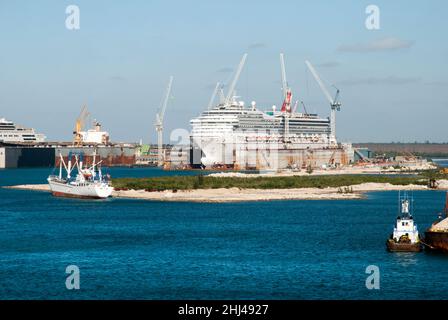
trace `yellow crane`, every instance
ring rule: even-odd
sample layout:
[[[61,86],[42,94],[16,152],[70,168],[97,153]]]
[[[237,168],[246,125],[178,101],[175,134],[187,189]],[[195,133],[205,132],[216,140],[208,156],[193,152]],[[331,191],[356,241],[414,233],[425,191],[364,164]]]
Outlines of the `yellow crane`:
[[[82,108],[80,113],[76,121],[74,132],[73,131],[74,137],[74,145],[77,146],[81,146],[82,144],[82,136],[80,132],[81,132],[84,125],[86,121],[88,116],[90,115],[87,109],[87,107],[85,104]]]

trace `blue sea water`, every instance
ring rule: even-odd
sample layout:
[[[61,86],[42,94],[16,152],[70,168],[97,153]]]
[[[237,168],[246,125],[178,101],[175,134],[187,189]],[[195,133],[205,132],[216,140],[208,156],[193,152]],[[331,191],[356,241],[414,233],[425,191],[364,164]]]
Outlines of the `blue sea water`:
[[[370,192],[364,200],[315,201],[277,201],[215,204],[162,202],[116,199],[93,201],[56,198],[45,192],[20,191],[0,188],[0,299],[448,299],[448,256],[434,253],[388,253],[385,249],[385,241],[392,229],[397,212],[397,192]],[[419,191],[413,193],[415,204],[415,217],[421,232],[433,222],[444,205],[445,193],[440,191]],[[17,169],[13,170],[0,170],[0,186],[29,183],[43,183],[52,169]],[[114,176],[151,176],[175,173],[146,168],[114,168],[109,171]],[[78,265],[81,273],[81,290],[67,290],[65,286],[67,265]],[[365,271],[368,265],[377,265],[380,271],[380,290],[368,290],[364,284],[368,275]]]

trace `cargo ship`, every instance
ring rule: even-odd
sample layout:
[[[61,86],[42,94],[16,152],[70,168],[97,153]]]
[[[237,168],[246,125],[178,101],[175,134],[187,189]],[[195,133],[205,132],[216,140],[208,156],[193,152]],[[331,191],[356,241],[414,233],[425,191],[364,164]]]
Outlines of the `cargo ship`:
[[[82,154],[75,154],[74,157],[75,160],[72,166],[72,154],[69,154],[67,165],[60,154],[59,175],[50,175],[47,180],[49,184],[53,196],[79,198],[102,199],[110,197],[111,196],[113,189],[109,184],[109,176],[103,176],[100,165],[101,161],[95,164],[95,156],[93,157],[93,161],[91,167],[84,166]],[[76,167],[76,173],[73,177],[72,175]],[[66,174],[64,178],[63,174],[63,170],[65,170]]]
[[[413,217],[411,213],[411,203],[409,198],[405,192],[404,197],[399,196],[399,204],[400,212],[398,217],[397,217],[393,232],[390,237],[386,242],[387,249],[391,252],[420,252],[422,249],[422,244],[419,235],[417,226],[414,221]]]
[[[444,213],[439,213],[438,219],[433,223],[431,227],[426,230],[425,235],[424,243],[427,249],[431,250],[444,252],[447,253],[448,251],[448,193],[447,191],[445,203]]]

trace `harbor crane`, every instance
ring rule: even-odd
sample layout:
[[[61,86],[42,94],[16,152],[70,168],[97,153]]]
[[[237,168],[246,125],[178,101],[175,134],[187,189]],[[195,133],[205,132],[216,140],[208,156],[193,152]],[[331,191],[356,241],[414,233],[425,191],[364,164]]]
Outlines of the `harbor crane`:
[[[308,111],[307,111],[305,103],[302,101],[301,102],[302,107],[303,105],[304,112],[307,116],[308,115]]]
[[[285,63],[284,58],[284,54],[280,53],[281,74],[282,76],[282,83],[283,99],[284,99],[281,110],[283,112],[291,113],[291,106],[292,94],[291,90],[288,85],[286,75]]]
[[[220,90],[222,93],[222,86],[220,82],[217,82],[216,86],[211,97],[208,106],[209,111],[212,107],[217,94]]]
[[[157,133],[158,153],[158,166],[162,166],[164,161],[163,152],[163,125],[164,117],[169,98],[170,98],[171,91],[173,80],[173,76],[170,76],[169,81],[164,98],[163,99],[156,116],[155,128]]]
[[[221,87],[219,89],[219,103],[223,105],[225,102],[224,86],[225,85],[221,85]]]
[[[336,111],[340,111],[341,103],[338,101],[340,90],[333,85],[332,86],[336,89],[336,93],[334,98],[332,98],[329,92],[320,78],[316,71],[312,65],[309,61],[305,61],[306,64],[325,96],[329,102],[331,107],[330,119],[331,131],[332,140],[336,142]]]
[[[228,90],[227,97],[226,95],[225,101],[225,105],[231,105],[234,95],[234,91],[237,83],[239,79],[240,75],[245,63],[247,57],[247,53],[245,53],[242,58],[240,62],[236,72],[233,80]]]
[[[284,58],[284,54],[282,53],[280,53],[281,72],[282,76],[282,84],[283,98],[285,99],[287,94],[288,86],[287,80],[286,77],[286,72]]]
[[[75,128],[73,132],[74,136],[74,145],[77,146],[81,146],[82,144],[82,137],[81,132],[87,119],[90,114],[88,110],[86,105],[83,105],[83,106],[75,124]]]

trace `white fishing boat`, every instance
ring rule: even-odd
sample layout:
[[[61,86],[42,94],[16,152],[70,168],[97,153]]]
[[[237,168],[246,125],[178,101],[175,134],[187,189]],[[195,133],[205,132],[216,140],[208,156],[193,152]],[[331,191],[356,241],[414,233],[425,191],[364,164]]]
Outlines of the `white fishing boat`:
[[[94,153],[91,167],[84,166],[82,154],[69,154],[67,164],[60,154],[59,175],[50,175],[47,180],[49,184],[51,191],[54,196],[67,197],[102,199],[111,196],[113,189],[109,184],[109,175],[103,176],[100,165],[102,161],[96,163],[96,156]],[[63,174],[64,169],[66,173],[64,178]],[[72,158],[74,158],[74,162],[72,165]]]

